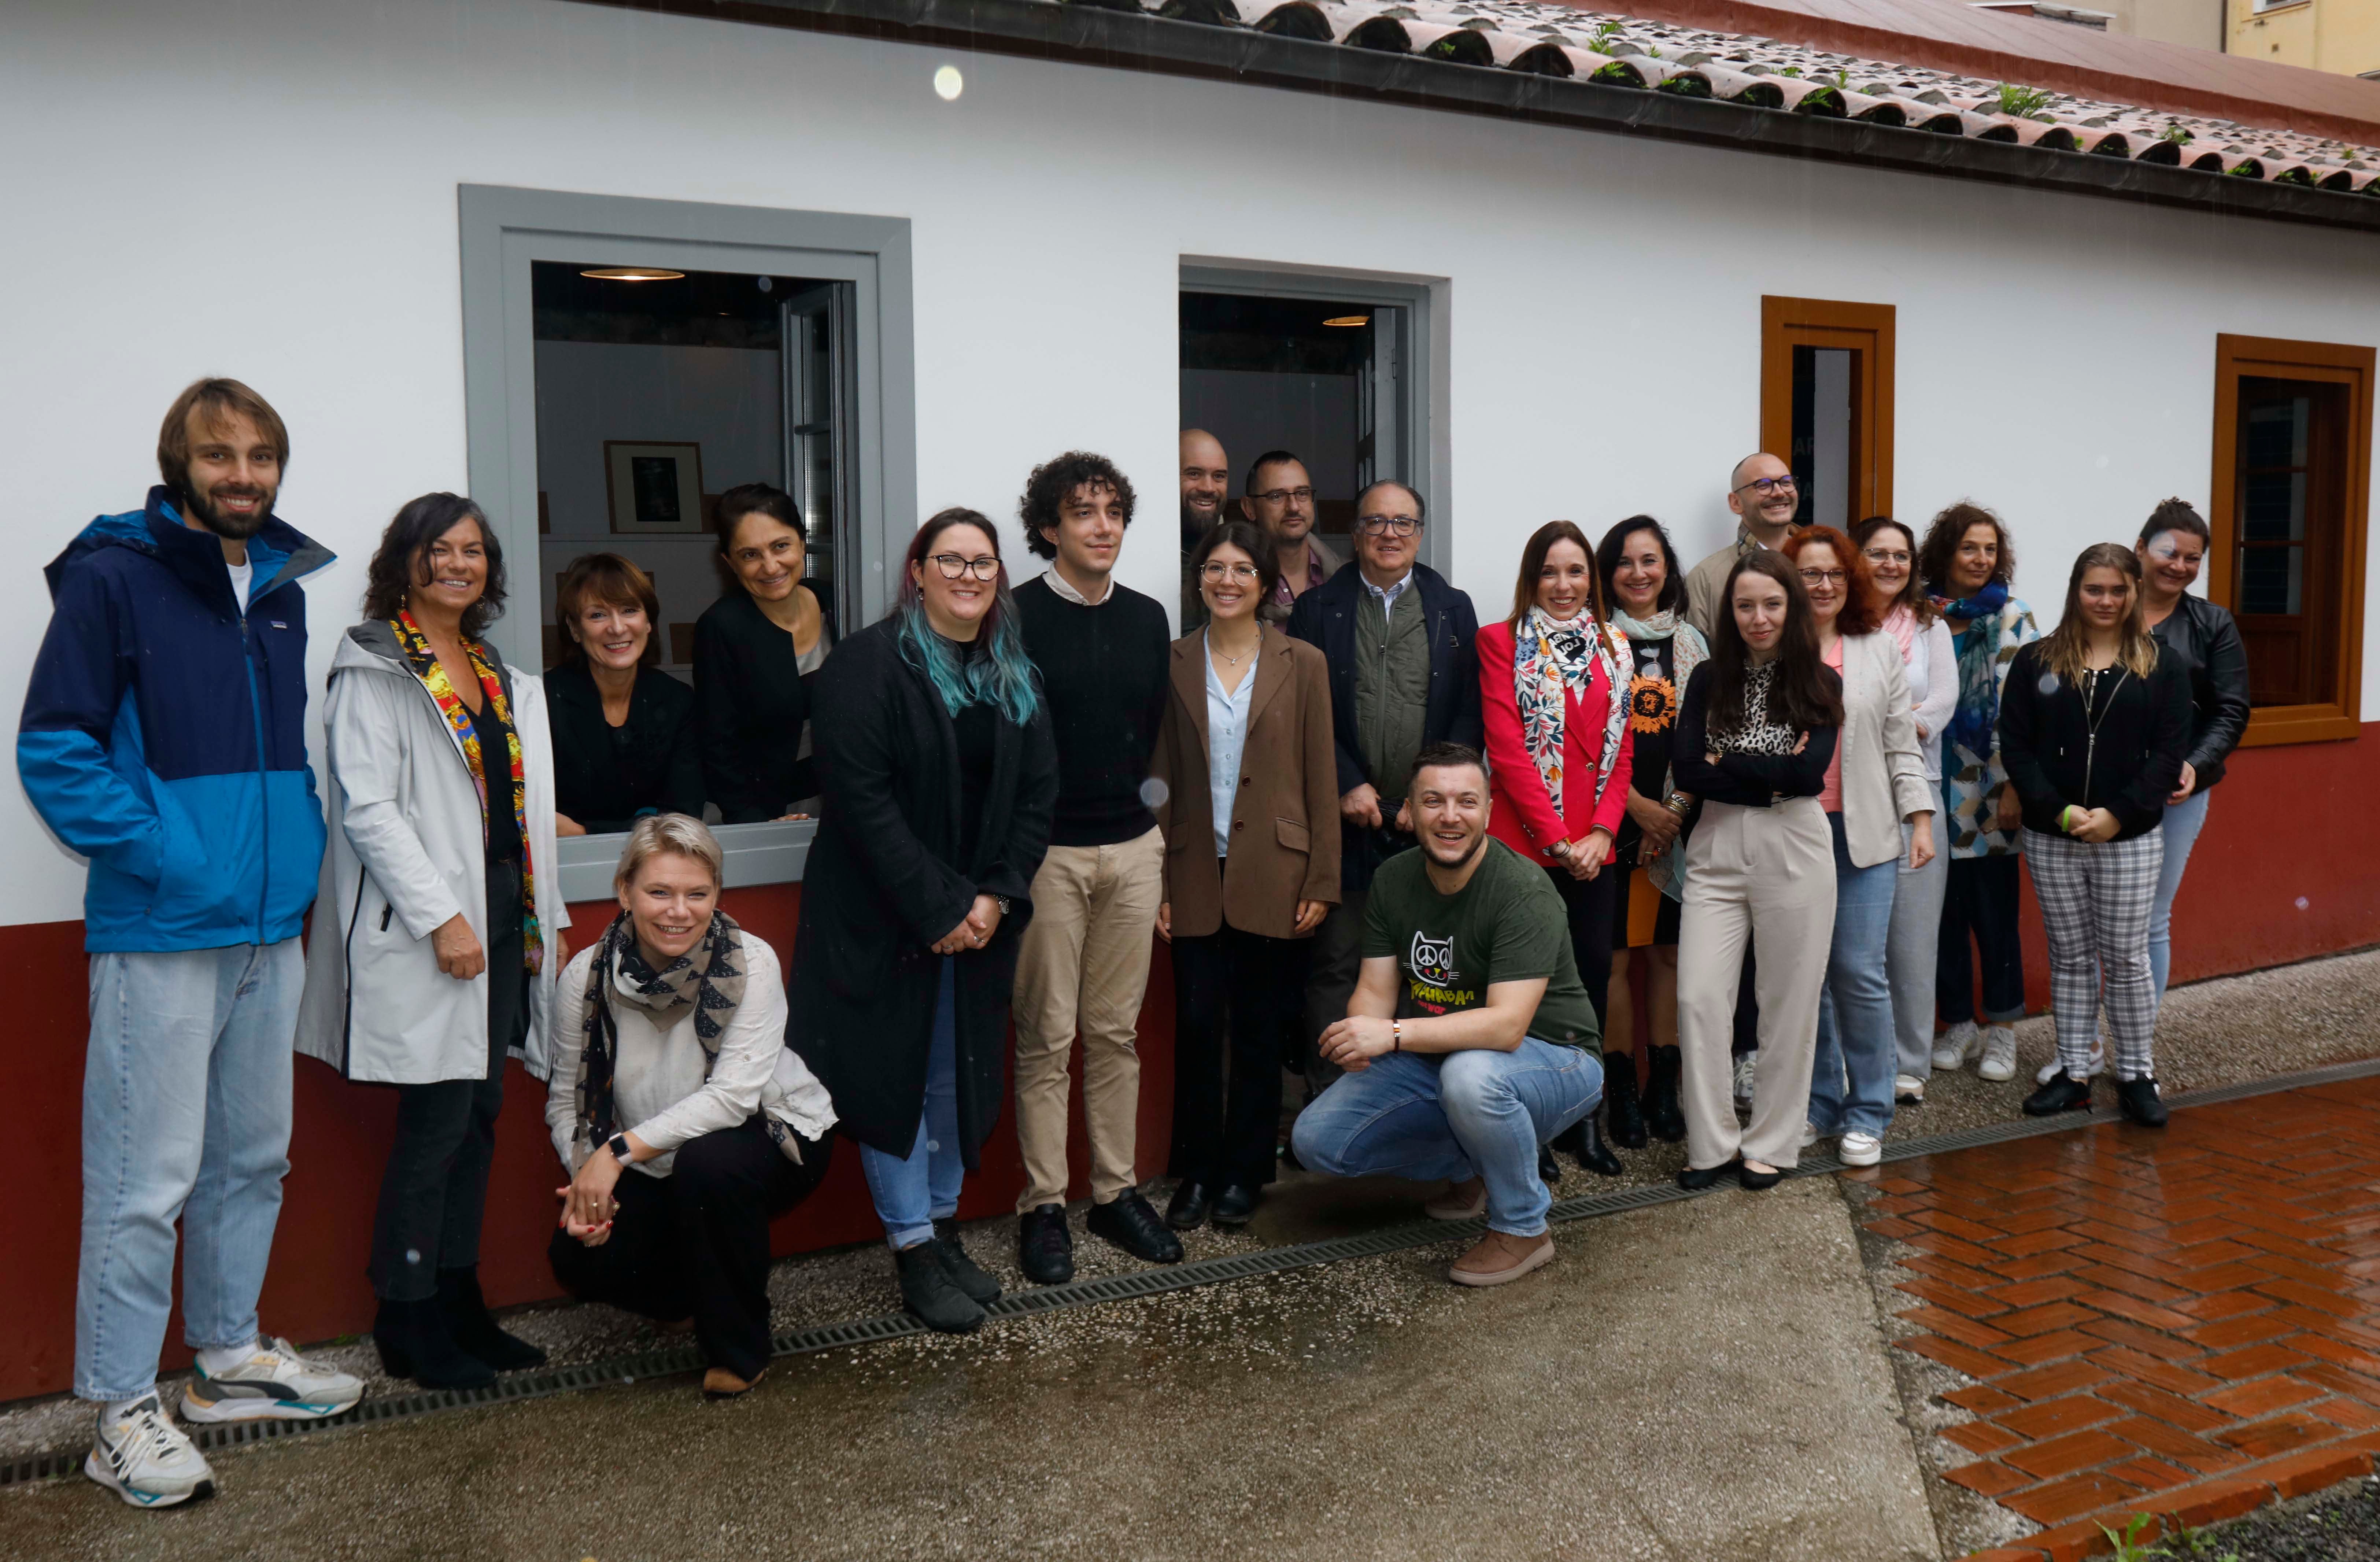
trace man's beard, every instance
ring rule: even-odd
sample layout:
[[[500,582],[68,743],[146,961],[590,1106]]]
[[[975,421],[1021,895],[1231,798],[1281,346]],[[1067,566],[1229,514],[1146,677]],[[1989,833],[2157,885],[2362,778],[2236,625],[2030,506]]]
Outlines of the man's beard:
[[[183,495],[188,512],[218,536],[235,541],[245,541],[256,535],[273,516],[273,506],[278,491],[245,487],[232,490],[239,494],[260,494],[264,501],[254,512],[246,516],[229,516],[217,511],[209,494],[193,488],[187,490]]]
[[[1434,837],[1425,836],[1426,854],[1429,861],[1441,869],[1451,872],[1460,870],[1469,865],[1484,848],[1488,835],[1484,831],[1473,837],[1469,846],[1461,856],[1450,861],[1439,855],[1439,844]]]
[[[1220,501],[1212,517],[1205,516],[1185,502],[1181,508],[1181,525],[1183,541],[1185,546],[1195,545],[1211,528],[1222,519],[1222,507]]]

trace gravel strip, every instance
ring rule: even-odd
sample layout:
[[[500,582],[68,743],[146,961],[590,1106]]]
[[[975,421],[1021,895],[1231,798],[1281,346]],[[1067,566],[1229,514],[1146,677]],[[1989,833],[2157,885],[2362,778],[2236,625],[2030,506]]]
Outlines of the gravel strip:
[[[2152,1556],[2212,1562],[2380,1562],[2380,1477],[2365,1477],[2233,1522],[2164,1542]]]

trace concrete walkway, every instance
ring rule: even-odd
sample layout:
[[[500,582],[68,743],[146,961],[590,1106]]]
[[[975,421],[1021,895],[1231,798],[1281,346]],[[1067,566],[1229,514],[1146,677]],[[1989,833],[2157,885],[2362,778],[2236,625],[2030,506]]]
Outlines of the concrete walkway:
[[[1757,1195],[1734,1192],[1560,1228],[1560,1261],[1526,1283],[1478,1293],[1444,1283],[1447,1246],[989,1327],[971,1340],[929,1338],[789,1360],[746,1402],[709,1406],[683,1380],[338,1432],[221,1457],[219,1497],[180,1514],[136,1514],[81,1481],[0,1492],[0,1556],[53,1557],[534,1559],[1038,1557],[1193,1559],[1697,1558],[1697,1562],[1825,1562],[1937,1557],[1936,1537],[1843,1194],[1832,1179],[1805,1179]]]

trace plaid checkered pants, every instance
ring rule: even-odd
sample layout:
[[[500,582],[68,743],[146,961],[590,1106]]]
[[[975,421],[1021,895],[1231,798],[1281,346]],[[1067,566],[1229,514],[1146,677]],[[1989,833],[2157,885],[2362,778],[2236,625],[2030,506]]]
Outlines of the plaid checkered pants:
[[[2154,829],[2132,838],[2093,844],[2026,828],[2022,842],[2046,932],[2059,1056],[2071,1078],[2088,1078],[2090,1055],[2104,1001],[2116,1075],[2120,1080],[2154,1076],[2153,1043],[2157,1001],[2147,945],[2148,927],[2163,861],[2164,833]]]

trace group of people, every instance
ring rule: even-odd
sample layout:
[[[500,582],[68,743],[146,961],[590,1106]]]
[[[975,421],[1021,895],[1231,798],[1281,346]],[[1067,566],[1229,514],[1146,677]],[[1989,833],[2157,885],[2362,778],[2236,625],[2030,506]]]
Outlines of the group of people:
[[[2048,638],[2008,591],[2014,560],[1998,519],[1961,504],[1917,535],[1894,519],[1798,529],[1792,474],[1768,454],[1740,462],[1729,484],[1738,540],[1688,573],[1650,516],[1588,536],[1557,520],[1528,539],[1508,616],[1482,627],[1469,597],[1420,561],[1426,502],[1396,481],[1358,495],[1343,559],[1318,533],[1312,480],[1293,454],[1260,456],[1231,516],[1223,449],[1201,431],[1182,434],[1182,566],[1197,627],[1172,638],[1164,606],[1113,578],[1137,499],[1111,461],[1071,451],[1034,470],[1017,508],[1039,576],[1014,586],[990,519],[948,508],[911,538],[891,611],[842,639],[803,578],[803,518],[782,491],[754,484],[722,496],[717,551],[739,585],[698,626],[691,691],[657,667],[651,580],[615,555],[578,559],[560,582],[563,665],[538,677],[504,662],[484,637],[507,598],[502,545],[468,497],[423,494],[388,524],[330,666],[322,797],[306,756],[306,580],[332,557],[273,513],[290,441],[281,418],[245,384],[195,382],[167,411],[145,506],[91,522],[48,569],[55,609],[30,682],[18,748],[25,789],[56,836],[87,857],[91,1005],[75,1392],[99,1408],[87,1473],[137,1507],[168,1507],[212,1490],[212,1473],[155,1388],[180,1221],[186,1336],[198,1354],[180,1420],[328,1417],[358,1402],[360,1381],[260,1332],[256,1308],[287,1166],[293,1046],[397,1098],[370,1247],[377,1348],[391,1374],[466,1388],[544,1360],[489,1313],[476,1271],[506,1057],[540,1078],[561,1177],[548,1259],[565,1289],[694,1330],[711,1397],[746,1393],[767,1371],[769,1224],[817,1187],[841,1138],[854,1141],[905,1307],[937,1330],[975,1329],[1002,1287],[961,1243],[959,1197],[1013,1086],[1025,1172],[1016,1256],[1034,1284],[1069,1280],[1069,1072],[1080,1045],[1093,1235],[1148,1263],[1179,1262],[1184,1230],[1248,1222],[1279,1166],[1445,1181],[1427,1213],[1488,1226],[1450,1278],[1496,1286],[1548,1263],[1553,1147],[1609,1173],[1619,1146],[1685,1139],[1688,1185],[1768,1186],[1822,1135],[1861,1165],[1929,1069],[2013,1070],[2005,1022],[2022,1012],[2012,854],[2029,855],[2051,943],[2060,1056],[2025,1109],[2087,1106],[2105,1012],[2124,1111],[2159,1123],[2151,1044],[2173,888],[2246,711],[2244,657],[2228,616],[2192,596],[2205,523],[2168,501],[2131,547],[2085,550]],[[799,928],[786,960],[728,916],[706,801],[727,822],[815,816]],[[1137,1187],[1138,1019],[1157,942],[1174,979],[1172,1192],[1161,1215]],[[611,921],[574,955],[553,872],[560,836],[625,832]],[[1284,1076],[1305,1097],[1284,1137]]]

